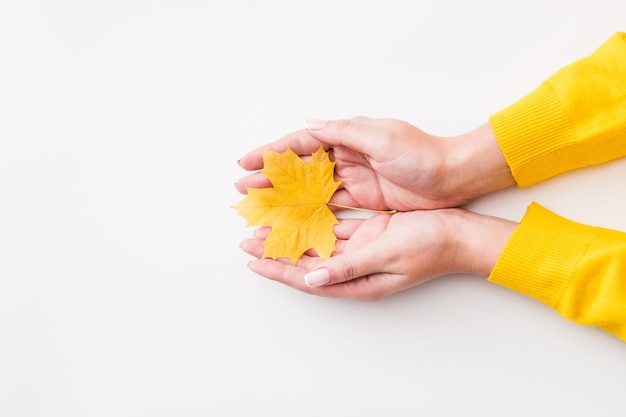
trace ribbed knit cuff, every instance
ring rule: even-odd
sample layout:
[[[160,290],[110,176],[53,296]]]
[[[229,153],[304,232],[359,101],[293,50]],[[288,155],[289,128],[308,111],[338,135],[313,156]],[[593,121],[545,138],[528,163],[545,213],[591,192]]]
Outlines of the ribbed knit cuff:
[[[593,239],[597,234],[597,229],[592,227],[573,222],[555,214],[535,203],[532,203],[520,224],[511,237],[488,279],[493,282],[534,298],[556,309],[574,276],[577,264],[584,254]]]
[[[570,159],[578,153],[567,150],[570,145],[574,144],[576,139],[574,129],[562,105],[548,82],[544,82],[537,89],[507,108],[491,116],[489,121],[514,178],[520,187],[525,187],[536,183],[563,172],[569,168],[563,166],[562,160],[564,156],[569,160],[568,165],[580,165]]]

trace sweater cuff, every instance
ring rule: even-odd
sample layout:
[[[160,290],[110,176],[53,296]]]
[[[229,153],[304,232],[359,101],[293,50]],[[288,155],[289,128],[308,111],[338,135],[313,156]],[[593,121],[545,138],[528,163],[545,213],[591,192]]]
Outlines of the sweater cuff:
[[[570,221],[547,210],[536,203],[532,203],[519,225],[509,240],[488,279],[493,282],[536,299],[557,310],[564,294],[574,277],[576,266],[597,233],[595,228]]]
[[[575,142],[576,137],[574,129],[559,99],[548,82],[544,82],[537,89],[507,108],[491,116],[489,121],[508,165],[515,180],[520,187],[526,187],[544,180],[559,173],[558,168],[563,164],[558,162],[563,158],[564,151]],[[568,160],[573,157],[570,150],[567,155]]]

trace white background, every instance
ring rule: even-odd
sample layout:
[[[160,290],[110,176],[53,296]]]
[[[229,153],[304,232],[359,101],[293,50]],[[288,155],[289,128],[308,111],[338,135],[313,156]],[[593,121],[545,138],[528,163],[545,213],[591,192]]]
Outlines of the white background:
[[[452,275],[374,303],[317,298],[256,276],[245,267],[249,257],[237,247],[252,231],[230,206],[241,200],[232,183],[244,174],[235,161],[247,151],[301,127],[304,118],[396,117],[437,135],[456,135],[482,124],[488,116],[520,98],[561,67],[592,52],[614,32],[626,29],[625,1],[329,1],[64,1],[3,0],[0,4],[0,416],[553,416],[623,415],[626,380],[626,344],[600,330],[575,325],[542,304],[474,276]],[[625,160],[605,165],[567,174],[527,189],[512,188],[472,203],[473,210],[519,220],[533,199],[561,215],[583,222],[626,231]]]

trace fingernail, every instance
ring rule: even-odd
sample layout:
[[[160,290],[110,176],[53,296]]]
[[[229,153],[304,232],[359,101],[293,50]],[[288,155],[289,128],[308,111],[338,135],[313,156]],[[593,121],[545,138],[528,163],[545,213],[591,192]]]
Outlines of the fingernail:
[[[307,286],[312,287],[316,287],[321,286],[327,284],[331,281],[330,273],[327,268],[323,268],[310,272],[305,275],[304,279]]]
[[[304,123],[304,125],[305,129],[310,130],[316,130],[324,128],[327,123],[327,121],[326,120],[316,119],[306,119]]]

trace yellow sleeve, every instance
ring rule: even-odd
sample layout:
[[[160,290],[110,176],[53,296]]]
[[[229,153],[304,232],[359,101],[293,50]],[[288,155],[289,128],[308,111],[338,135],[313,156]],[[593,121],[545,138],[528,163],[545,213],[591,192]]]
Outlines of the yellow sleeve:
[[[626,341],[626,233],[576,223],[560,217],[533,202],[508,242],[488,280],[532,297],[555,309],[564,317],[580,324],[600,327]]]
[[[522,187],[528,186],[569,170],[606,162],[626,155],[626,33],[616,33],[591,55],[565,67],[544,82],[534,91],[511,106],[491,116],[490,122],[505,158],[518,185]]]

